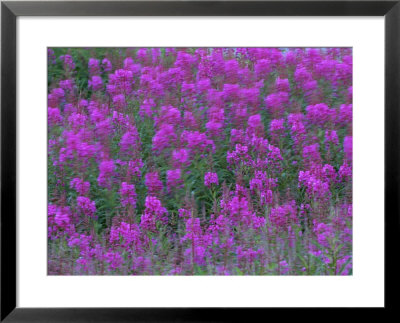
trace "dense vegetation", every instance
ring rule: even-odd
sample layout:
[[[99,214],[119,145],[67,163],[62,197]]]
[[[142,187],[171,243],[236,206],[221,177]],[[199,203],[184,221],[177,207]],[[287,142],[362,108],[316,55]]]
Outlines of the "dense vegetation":
[[[52,48],[48,53],[48,274],[55,275],[347,275],[352,274],[352,51],[348,48],[89,48]]]

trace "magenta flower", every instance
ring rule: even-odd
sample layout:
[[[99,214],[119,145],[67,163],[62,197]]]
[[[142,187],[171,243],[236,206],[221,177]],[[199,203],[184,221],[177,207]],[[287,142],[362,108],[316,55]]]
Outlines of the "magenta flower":
[[[121,138],[119,145],[120,145],[120,149],[121,153],[123,153],[133,155],[140,149],[140,140],[139,135],[136,128],[135,127],[131,127]]]
[[[154,136],[152,140],[153,145],[152,149],[156,151],[161,152],[165,149],[171,146],[174,141],[176,140],[177,136],[176,134],[173,126],[169,124],[162,124],[159,129]]]
[[[134,209],[136,206],[136,200],[137,196],[136,194],[135,187],[133,184],[129,184],[125,182],[121,182],[121,188],[119,192],[119,193],[121,197],[121,204],[126,207],[126,206],[131,205]]]
[[[172,153],[172,162],[174,167],[187,166],[189,161],[189,151],[186,149],[175,149]]]
[[[73,70],[75,68],[75,64],[72,57],[69,55],[63,55],[58,58],[63,62],[63,64],[65,69],[68,70]]]
[[[352,146],[352,136],[346,136],[344,139],[343,147],[346,159],[351,162],[352,160],[353,149]]]
[[[98,91],[102,89],[103,87],[103,82],[101,77],[96,75],[94,75],[88,83],[90,89],[91,87],[93,91]]]
[[[261,59],[257,61],[254,68],[256,74],[259,79],[262,78],[266,79],[271,71],[272,71],[271,62],[267,59]]]
[[[53,108],[49,107],[48,110],[48,122],[50,126],[60,125],[62,122],[62,116],[61,116],[59,108]]]
[[[115,166],[113,160],[105,160],[100,163],[99,167],[100,173],[99,171],[98,182],[99,186],[110,188],[111,186],[112,180],[111,180],[114,173]]]
[[[89,73],[89,74],[94,75],[100,74],[100,65],[99,60],[92,58],[90,58],[88,63]]]
[[[265,98],[265,103],[267,108],[273,115],[277,117],[281,117],[285,108],[289,101],[289,96],[287,92],[284,92],[280,91],[282,92],[273,93],[267,96],[266,100]]]
[[[87,195],[89,192],[90,186],[90,182],[86,181],[85,182],[80,178],[75,178],[71,180],[70,184],[71,188],[73,188],[81,195]]]
[[[77,199],[77,204],[80,209],[85,215],[89,217],[94,218],[95,213],[96,211],[96,207],[95,202],[90,200],[89,198],[82,196],[78,196]]]
[[[159,178],[159,176],[158,172],[150,172],[145,175],[145,183],[148,189],[149,194],[157,194],[161,192],[163,188],[163,185]]]
[[[75,86],[74,81],[73,79],[65,79],[67,80],[63,80],[59,82],[60,86],[60,88],[61,88],[65,91],[71,91],[73,90]]]
[[[254,134],[260,137],[262,137],[264,131],[264,127],[262,123],[261,116],[262,115],[258,114],[256,115],[250,116],[248,120],[248,127],[249,135],[253,135]]]
[[[171,170],[167,170],[166,174],[167,178],[167,187],[168,191],[171,191],[172,189],[180,184],[181,184],[181,170],[179,169],[175,169]]]
[[[353,169],[352,122],[352,48],[334,48],[161,48],[128,48],[48,48],[48,90],[47,94],[48,150],[48,275],[348,275],[352,273],[352,177]]]
[[[106,58],[105,57],[102,61],[102,66],[105,72],[109,72],[112,71],[112,65],[110,61]]]
[[[119,94],[114,96],[113,96],[112,100],[114,105],[116,108],[116,109],[121,111],[126,107],[126,103],[125,96],[123,94]]]
[[[204,178],[204,185],[208,187],[209,188],[214,184],[218,186],[219,185],[218,180],[218,175],[216,173],[210,172],[206,172]]]
[[[149,231],[156,232],[158,227],[156,227],[157,223],[163,224],[165,225],[168,221],[168,217],[167,219],[168,212],[166,208],[162,207],[161,201],[156,198],[157,197],[147,196],[145,203],[145,210],[141,218],[140,226],[144,229]]]

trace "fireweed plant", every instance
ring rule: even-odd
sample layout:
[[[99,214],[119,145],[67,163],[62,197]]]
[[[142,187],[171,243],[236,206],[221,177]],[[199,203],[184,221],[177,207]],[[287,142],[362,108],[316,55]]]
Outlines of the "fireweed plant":
[[[48,274],[53,275],[352,275],[352,50],[347,48],[99,48],[48,48]]]

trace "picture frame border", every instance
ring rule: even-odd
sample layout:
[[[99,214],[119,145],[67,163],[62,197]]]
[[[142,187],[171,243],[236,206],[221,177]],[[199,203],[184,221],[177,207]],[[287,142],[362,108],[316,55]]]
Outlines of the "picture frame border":
[[[398,253],[400,218],[400,196],[399,192],[400,172],[400,1],[270,1],[260,1],[62,1],[2,1],[1,6],[1,201],[1,237],[0,322],[86,322],[90,321],[103,322],[115,322],[220,321],[234,321],[239,318],[238,314],[245,314],[247,318],[265,315],[265,310],[273,308],[95,308],[17,308],[17,280],[16,249],[17,243],[16,220],[17,165],[16,152],[16,137],[17,133],[16,120],[16,40],[16,19],[20,16],[384,16],[385,24],[385,189],[385,309],[393,309],[397,306],[393,295],[399,280],[394,261]]]

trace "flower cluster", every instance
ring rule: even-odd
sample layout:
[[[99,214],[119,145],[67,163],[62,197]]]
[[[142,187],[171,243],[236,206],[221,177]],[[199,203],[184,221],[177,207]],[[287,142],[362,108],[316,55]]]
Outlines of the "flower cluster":
[[[48,273],[54,275],[349,275],[352,271],[352,178],[353,156],[352,115],[352,48],[49,48],[47,52],[49,83],[47,100],[48,122]]]
[[[208,187],[211,187],[212,184],[218,185],[218,175],[216,173],[210,172],[206,172],[204,178],[204,185]]]

